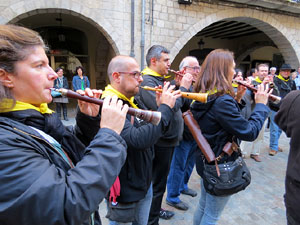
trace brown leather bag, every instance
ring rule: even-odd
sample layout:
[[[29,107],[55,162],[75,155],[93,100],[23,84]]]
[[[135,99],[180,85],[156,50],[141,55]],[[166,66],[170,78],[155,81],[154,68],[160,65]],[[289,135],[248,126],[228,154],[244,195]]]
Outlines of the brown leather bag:
[[[215,155],[206,139],[203,135],[201,130],[197,122],[194,118],[190,110],[187,111],[182,114],[185,123],[188,127],[198,146],[202,152],[206,159],[209,163],[215,161],[216,159]]]

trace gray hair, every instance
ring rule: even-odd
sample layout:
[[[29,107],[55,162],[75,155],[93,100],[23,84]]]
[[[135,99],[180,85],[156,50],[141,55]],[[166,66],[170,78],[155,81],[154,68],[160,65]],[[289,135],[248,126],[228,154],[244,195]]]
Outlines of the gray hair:
[[[151,58],[156,58],[158,61],[161,57],[161,53],[165,53],[168,54],[170,53],[169,50],[164,47],[160,45],[153,45],[148,51],[146,57],[147,66],[150,66],[151,60]]]
[[[188,66],[189,63],[191,59],[193,59],[197,61],[199,60],[195,57],[193,56],[185,56],[187,57],[183,58],[179,66],[179,70],[181,70],[185,67]]]
[[[271,66],[270,71],[273,70],[275,70],[276,72],[277,68],[276,67],[272,67]]]

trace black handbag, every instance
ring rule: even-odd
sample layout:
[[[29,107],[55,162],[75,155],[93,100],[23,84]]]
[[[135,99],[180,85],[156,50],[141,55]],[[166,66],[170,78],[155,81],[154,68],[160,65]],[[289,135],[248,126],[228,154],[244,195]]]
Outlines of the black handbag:
[[[119,222],[126,223],[135,221],[136,207],[137,203],[136,202],[126,203],[122,203],[118,202],[117,204],[113,204],[112,202],[108,202],[108,208],[106,218],[110,219],[108,220]]]
[[[250,184],[251,180],[251,175],[249,170],[246,164],[241,156],[238,156],[236,160],[222,163],[223,164],[209,165],[204,162],[203,181],[204,186],[207,192],[212,195],[219,196],[226,196],[234,194],[244,189]],[[217,175],[219,171],[219,176]]]

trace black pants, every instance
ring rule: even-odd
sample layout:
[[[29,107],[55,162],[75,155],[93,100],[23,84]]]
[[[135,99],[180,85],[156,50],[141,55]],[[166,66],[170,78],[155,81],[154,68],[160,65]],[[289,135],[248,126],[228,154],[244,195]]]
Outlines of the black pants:
[[[63,109],[63,115],[65,120],[67,117],[67,104],[65,103],[56,103],[56,113],[57,113],[59,118],[61,118],[61,106]]]
[[[173,153],[174,149],[174,147],[160,147],[156,145],[154,146],[155,154],[153,164],[152,185],[153,183],[153,195],[151,207],[148,221],[148,225],[157,225],[159,220],[159,214],[164,193],[166,189],[166,184],[169,171]]]

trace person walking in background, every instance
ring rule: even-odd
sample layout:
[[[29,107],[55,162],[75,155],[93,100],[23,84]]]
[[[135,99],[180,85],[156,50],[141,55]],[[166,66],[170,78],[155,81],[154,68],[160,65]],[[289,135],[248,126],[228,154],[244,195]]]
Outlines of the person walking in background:
[[[254,79],[255,81],[255,79],[257,76],[257,72],[258,72],[256,68],[252,68],[250,71],[249,76],[247,76],[246,80],[250,80],[251,83]]]
[[[74,91],[81,90],[85,90],[85,88],[89,88],[90,87],[90,83],[88,77],[84,75],[84,71],[83,67],[79,66],[77,66],[75,72],[76,70],[76,74],[73,78],[72,83],[73,89]]]
[[[274,82],[274,87],[273,94],[279,96],[283,99],[287,94],[293,90],[296,90],[296,86],[295,82],[291,79],[290,74],[292,69],[290,65],[288,64],[283,64],[280,69],[279,75],[275,77],[274,76],[273,84]],[[271,110],[270,121],[270,133],[269,154],[270,156],[274,156],[279,152],[277,151],[282,152],[282,150],[278,145],[278,141],[282,132],[282,131],[277,125],[274,121],[274,119],[276,115],[276,113],[279,109],[281,102],[277,104],[273,102],[270,101],[269,104]]]
[[[260,153],[261,148],[264,138],[264,134],[266,123],[265,123],[260,131],[258,136],[254,141],[250,142],[242,141],[241,146],[243,153],[245,153],[245,149],[249,149],[250,151],[250,158],[251,158],[257,162],[261,162]],[[270,82],[270,78],[268,74],[269,69],[267,64],[259,64],[257,67],[257,74],[256,78],[252,81],[252,84],[256,87],[261,84],[265,85]],[[246,95],[250,95],[252,100],[251,101],[251,109],[252,111],[255,107],[256,103],[254,100],[254,96],[252,92],[248,91],[246,91]],[[248,96],[245,96],[244,99],[248,98],[249,100]]]
[[[271,67],[270,70],[269,76],[275,77],[276,75],[277,68],[275,67]]]
[[[295,78],[294,79],[297,90],[300,90],[300,67],[298,67],[297,72],[295,73],[297,73]]]
[[[61,96],[53,98],[53,101],[56,105],[56,112],[59,118],[61,118],[61,107],[63,110],[63,116],[65,121],[68,121],[67,112],[67,105],[69,102],[67,97],[63,96]],[[58,77],[54,82],[54,88],[61,89],[59,88],[69,89],[69,87],[67,79],[64,75],[63,77],[63,69],[59,67],[54,71],[57,73]]]

